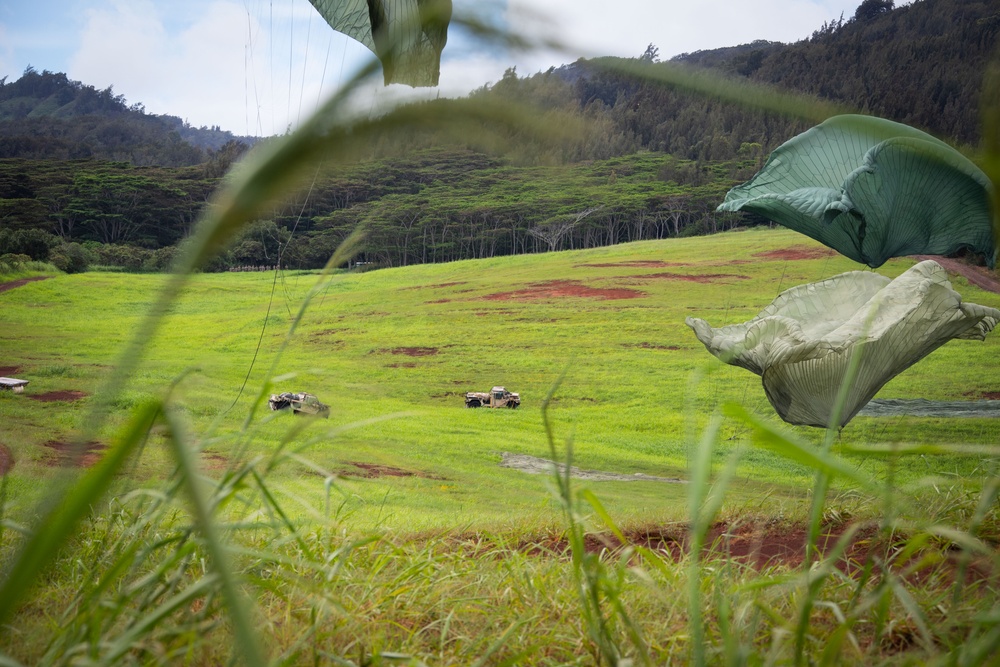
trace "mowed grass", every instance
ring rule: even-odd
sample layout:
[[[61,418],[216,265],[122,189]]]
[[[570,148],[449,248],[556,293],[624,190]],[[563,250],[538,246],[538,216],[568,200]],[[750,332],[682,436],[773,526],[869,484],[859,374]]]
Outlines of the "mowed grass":
[[[303,273],[233,273],[196,275],[172,309],[127,388],[109,400],[112,417],[94,439],[106,443],[134,406],[182,376],[174,397],[191,419],[209,475],[284,446],[302,456],[272,472],[268,482],[303,516],[327,510],[359,527],[407,531],[447,527],[538,529],[557,524],[548,478],[499,467],[503,452],[550,457],[540,411],[541,400],[561,377],[549,412],[560,444],[571,440],[574,464],[586,469],[685,478],[696,438],[718,406],[731,401],[777,423],[756,375],[715,362],[683,322],[691,314],[716,326],[745,321],[786,288],[862,267],[789,230],[755,229],[699,238],[634,243],[606,248],[341,274],[328,278],[278,358],[302,299],[319,277]],[[50,443],[78,438],[111,367],[165,280],[164,276],[91,273],[50,278],[0,294],[0,365],[31,381],[26,395],[0,394],[0,438],[17,461],[9,476],[8,514],[26,519],[47,479],[56,473]],[[747,425],[725,422],[717,455],[719,463],[734,448],[744,448],[738,475],[727,496],[727,511],[790,517],[802,516],[813,471],[746,444]],[[996,364],[1000,340],[995,334],[984,342],[952,341],[885,386],[879,397],[961,400],[1000,390]],[[997,442],[1000,428],[993,419],[858,418],[843,431],[835,447],[923,444],[987,445]],[[654,524],[685,519],[685,487],[679,483],[586,482],[622,524]],[[993,468],[986,456],[905,457],[891,466],[899,484],[920,482],[931,495],[943,485],[976,486]],[[308,420],[251,406],[269,379],[272,391],[310,391],[332,406],[330,420]],[[130,484],[154,484],[168,475],[173,459],[155,435],[132,471]],[[523,396],[520,410],[467,410],[463,392],[484,391],[501,384]],[[999,307],[1000,295],[986,293],[955,277],[953,284],[968,301]],[[848,455],[851,462],[880,479],[887,473],[884,461]],[[67,389],[89,394],[79,401],[35,401],[30,397]],[[894,277],[914,263],[898,258],[879,271]],[[819,444],[822,430],[790,429]]]

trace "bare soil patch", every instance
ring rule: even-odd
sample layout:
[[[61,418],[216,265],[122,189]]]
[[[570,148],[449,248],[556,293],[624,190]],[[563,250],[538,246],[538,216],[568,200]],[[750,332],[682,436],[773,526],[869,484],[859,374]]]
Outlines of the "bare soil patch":
[[[920,261],[931,259],[937,262],[949,273],[961,275],[966,278],[968,282],[982,289],[995,293],[1000,293],[1000,281],[995,272],[983,266],[973,265],[961,259],[938,256],[918,255],[912,257]]]
[[[818,248],[806,246],[793,246],[789,247],[756,253],[752,256],[762,259],[785,260],[792,261],[803,260],[820,259],[835,256],[836,252],[831,249],[825,248]]]
[[[396,348],[384,348],[373,351],[376,354],[383,354],[404,355],[414,357],[432,356],[439,353],[439,349],[435,347],[398,347]]]
[[[652,349],[670,351],[675,351],[680,349],[679,346],[673,345],[659,345],[648,342],[643,342],[641,343],[628,343],[622,344],[623,347],[630,348]]]
[[[467,284],[467,281],[457,281],[455,282],[448,282],[436,284],[415,286],[404,288],[402,289],[406,290],[431,289],[437,289],[458,286]]]
[[[229,467],[229,459],[220,454],[212,452],[202,452],[200,456],[202,465],[205,470],[214,471],[224,470]]]
[[[9,377],[17,374],[20,370],[20,366],[0,366],[0,376]]]
[[[680,262],[669,262],[661,260],[631,260],[627,261],[606,263],[593,263],[577,265],[580,268],[588,267],[589,268],[620,268],[627,267],[648,268],[675,267],[690,266],[690,263]]]
[[[33,400],[45,402],[60,401],[70,402],[79,400],[89,395],[85,392],[74,390],[57,390],[39,394],[32,394],[27,396]]]
[[[438,304],[449,303],[453,300],[445,298],[434,300],[433,300],[425,302],[428,304]]]
[[[639,298],[645,296],[645,292],[626,288],[593,288],[574,280],[554,280],[537,283],[531,283],[525,288],[520,290],[490,294],[481,298],[488,300],[516,300],[521,301],[571,297],[610,300]]]
[[[6,445],[0,444],[0,476],[6,475],[14,466],[15,461],[12,452]]]
[[[347,461],[346,464],[353,467],[338,471],[342,476],[349,477],[373,478],[392,477],[418,477],[428,479],[445,479],[442,477],[420,471],[415,471],[399,468],[394,466],[354,461]]]
[[[980,398],[986,400],[1000,400],[1000,391],[984,391],[972,390],[974,391],[965,392],[963,395],[975,398]]]
[[[91,467],[100,459],[101,453],[106,449],[106,445],[96,441],[90,441],[82,444],[51,440],[42,444],[53,451],[52,455],[46,457],[45,462],[51,466],[62,466]]]
[[[32,282],[44,280],[49,278],[52,276],[37,276],[1,283],[0,284],[0,293],[19,287]]]
[[[550,460],[526,455],[503,452],[500,467],[515,469],[531,474],[552,474],[554,468],[564,473],[566,469],[565,464],[554,462]],[[673,483],[686,483],[686,481],[678,478],[660,477],[637,473],[631,474],[579,469],[575,466],[570,466],[570,473],[571,477],[592,481],[651,481]]]
[[[651,274],[630,276],[631,279],[657,279],[676,280],[699,283],[708,283],[731,280],[748,280],[749,276],[738,274],[681,274],[665,272]]]
[[[885,563],[907,582],[927,582],[936,577],[947,586],[959,570],[961,551],[947,546],[931,546],[903,561],[893,559],[905,542],[905,538],[897,534],[892,540],[880,532],[877,525],[869,523],[859,525],[854,535],[847,537],[851,524],[834,525],[823,528],[816,546],[820,557],[830,554],[842,538],[849,541],[836,567],[847,576],[857,577],[874,558],[873,570],[877,574],[885,571]],[[808,532],[804,524],[788,524],[780,521],[739,519],[715,523],[708,531],[701,557],[707,561],[725,562],[761,570],[772,568],[798,568],[803,564]],[[688,525],[680,524],[623,529],[625,544],[611,534],[587,534],[584,548],[590,553],[619,553],[627,546],[643,547],[675,562],[682,560],[690,553],[691,545]],[[516,549],[529,555],[567,557],[572,548],[564,534],[521,537],[516,543]],[[968,564],[966,583],[988,582],[994,573],[988,559],[978,557]],[[938,556],[921,560],[932,551]]]
[[[399,363],[388,364],[386,367],[391,368],[417,368],[418,364],[411,362],[403,362]]]

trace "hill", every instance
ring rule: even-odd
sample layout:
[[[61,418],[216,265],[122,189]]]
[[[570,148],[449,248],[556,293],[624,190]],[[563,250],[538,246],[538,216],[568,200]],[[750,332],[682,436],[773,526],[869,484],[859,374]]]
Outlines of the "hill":
[[[194,128],[176,116],[146,114],[142,103],[127,104],[124,96],[114,94],[112,87],[102,90],[71,80],[64,74],[45,71],[40,73],[29,66],[22,76],[14,82],[0,81],[0,158],[65,159],[85,158],[124,161],[140,166],[154,165],[179,167],[203,163],[228,144],[235,142],[250,145],[255,140],[215,128]]]
[[[1000,6],[988,0],[921,0],[896,8],[891,0],[863,0],[852,17],[833,20],[820,27],[810,38],[787,46],[759,41],[742,47],[698,52],[679,56],[674,61],[720,70],[753,81],[814,95],[848,105],[863,112],[906,123],[961,144],[977,146],[980,139],[980,93],[989,62],[995,58],[1000,30]]]

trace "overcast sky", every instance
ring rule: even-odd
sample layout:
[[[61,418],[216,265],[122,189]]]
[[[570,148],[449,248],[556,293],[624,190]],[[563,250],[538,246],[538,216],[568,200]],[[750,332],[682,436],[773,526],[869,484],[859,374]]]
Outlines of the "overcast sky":
[[[0,77],[16,80],[29,65],[40,71],[65,72],[70,78],[102,89],[111,86],[131,104],[142,103],[148,112],[181,116],[194,126],[220,126],[237,134],[271,135],[297,123],[372,55],[366,48],[330,29],[307,0],[0,0]],[[440,88],[413,91],[406,86],[372,87],[367,102],[374,111],[390,105],[399,95],[456,96],[497,80],[513,65],[521,77],[585,57],[605,55],[640,56],[650,42],[659,48],[661,60],[677,54],[745,43],[758,39],[786,42],[803,40],[826,21],[851,17],[861,0],[565,0],[454,0],[455,12],[474,12],[500,18],[510,29],[557,37],[569,47],[566,52],[520,53],[476,50],[465,36],[452,31],[444,53]],[[541,6],[550,18],[547,24],[525,15]]]

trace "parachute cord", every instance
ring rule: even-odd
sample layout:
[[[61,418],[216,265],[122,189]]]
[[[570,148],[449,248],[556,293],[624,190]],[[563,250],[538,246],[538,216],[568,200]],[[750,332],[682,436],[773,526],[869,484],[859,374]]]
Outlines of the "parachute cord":
[[[325,79],[329,62],[333,39],[332,34],[328,40],[328,47],[320,82],[317,98],[317,108],[322,103],[322,97],[323,87],[325,83]]]
[[[782,273],[778,284],[776,296],[780,295],[783,282],[787,268],[788,260],[786,259],[783,264]]]
[[[291,85],[293,70],[294,29],[294,18],[295,0],[292,0],[290,7],[289,36],[289,58],[288,83],[286,107],[286,119],[290,119]]]
[[[300,87],[300,94],[299,105],[297,115],[297,123],[301,123],[303,97],[308,63],[310,37],[311,33],[311,27],[313,12],[309,11],[308,14],[307,30],[305,46],[305,52],[303,57],[302,72],[302,81]]]
[[[257,343],[255,351],[246,375],[238,393],[233,402],[222,414],[225,415],[235,406],[245,389],[259,353],[272,305],[278,276],[278,270],[276,269],[272,283],[271,293],[263,325]]]
[[[320,167],[316,168],[313,179],[292,229],[288,240],[283,246],[279,246],[279,250],[268,304],[266,313],[254,354],[245,377],[238,393],[233,402],[222,414],[227,414],[236,404],[244,391],[254,367],[259,354],[270,313],[272,309],[278,278],[281,274],[283,286],[284,282],[282,267],[284,252],[294,235],[298,225],[301,220],[318,177]],[[288,296],[286,288],[285,293],[286,310],[291,318],[291,311],[288,305]]]

